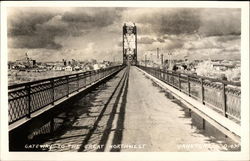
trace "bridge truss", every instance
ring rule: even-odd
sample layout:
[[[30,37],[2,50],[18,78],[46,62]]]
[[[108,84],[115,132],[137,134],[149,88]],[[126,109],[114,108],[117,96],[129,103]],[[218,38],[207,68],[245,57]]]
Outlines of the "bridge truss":
[[[123,27],[123,64],[137,65],[137,31],[136,27],[134,23],[125,23]]]

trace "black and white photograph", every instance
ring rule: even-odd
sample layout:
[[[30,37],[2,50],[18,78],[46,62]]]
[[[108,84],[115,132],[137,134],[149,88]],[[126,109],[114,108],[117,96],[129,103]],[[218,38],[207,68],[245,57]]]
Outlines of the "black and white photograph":
[[[5,142],[5,152],[10,153],[5,159],[11,158],[13,153],[18,152],[34,155],[34,160],[55,154],[59,156],[75,154],[83,156],[87,154],[101,155],[104,153],[87,153],[91,152],[110,152],[109,155],[126,152],[166,152],[177,156],[178,160],[186,160],[185,154],[197,154],[200,160],[205,160],[204,156],[216,158],[216,155],[230,159],[249,160],[249,131],[249,104],[248,100],[249,74],[249,12],[249,2],[233,2],[239,6],[224,2],[212,2],[207,5],[196,5],[192,6],[192,2],[179,2],[175,7],[172,3],[164,2],[124,2],[120,4],[116,2],[103,2],[75,3],[66,1],[62,3],[44,2],[40,5],[29,2],[18,5],[6,2],[1,8],[2,23],[1,58],[1,124],[1,132],[5,133],[1,139]],[[168,156],[162,153],[163,158],[158,159],[167,160]],[[177,152],[184,155],[183,159],[179,158],[178,153],[171,152]],[[77,153],[52,153],[50,152],[79,152]],[[40,158],[36,157],[34,152],[39,152]],[[173,160],[175,156],[169,155]]]

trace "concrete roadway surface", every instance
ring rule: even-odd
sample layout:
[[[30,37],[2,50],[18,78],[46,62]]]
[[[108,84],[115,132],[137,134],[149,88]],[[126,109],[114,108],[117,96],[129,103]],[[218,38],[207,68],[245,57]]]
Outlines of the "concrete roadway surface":
[[[73,104],[70,113],[62,113],[57,119],[60,123],[60,118],[67,117],[68,120],[62,124],[68,124],[64,130],[52,137],[42,144],[51,145],[48,151],[79,151],[77,152],[113,151],[138,152],[136,151],[153,152],[203,151],[226,151],[230,150],[235,151],[239,150],[239,146],[231,140],[207,124],[204,130],[199,128],[201,119],[193,113],[189,113],[187,109],[175,99],[170,96],[153,82],[153,81],[146,77],[144,73],[138,70],[137,67],[132,66],[126,68],[120,72],[112,79],[99,87],[77,102]]]

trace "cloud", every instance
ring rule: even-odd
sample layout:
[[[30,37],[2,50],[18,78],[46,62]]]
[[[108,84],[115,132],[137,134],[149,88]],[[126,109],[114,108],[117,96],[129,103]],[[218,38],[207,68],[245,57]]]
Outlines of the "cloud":
[[[165,41],[166,43],[165,44],[165,48],[169,50],[171,50],[181,48],[183,47],[184,43],[183,41],[173,40],[169,40]]]
[[[200,11],[196,9],[178,9],[160,8],[157,10],[151,10],[153,11],[147,10],[150,12],[144,12],[146,13],[140,15],[137,19],[137,22],[144,24],[150,25],[151,26],[146,28],[152,29],[157,35],[168,34],[175,34],[192,33],[200,28],[200,20],[199,13]]]
[[[54,42],[53,40],[53,36],[48,35],[44,35],[40,34],[42,35],[28,36],[18,36],[13,38],[9,38],[8,44],[10,48],[28,48],[32,49],[37,48],[56,49],[59,49],[63,47],[61,45]]]
[[[132,12],[135,16],[124,16],[130,18],[135,21],[138,26],[138,30],[143,33],[147,33],[159,35],[163,35],[167,34],[170,35],[191,34],[198,33],[205,36],[228,35],[239,35],[241,32],[241,19],[240,21],[241,15],[241,9],[232,9],[222,8],[218,9],[208,8],[209,9],[203,8],[161,8],[153,9],[155,8],[150,9],[146,8],[137,8],[135,9],[130,9],[125,13],[128,14]]]
[[[12,9],[8,9],[8,15],[7,19],[8,29],[8,36],[33,35],[37,32],[36,27],[37,24],[41,24],[48,21],[49,20],[53,17],[54,17],[55,13],[45,10],[47,9],[42,10],[42,8],[37,8],[36,10],[29,8],[30,9],[16,8],[10,8]]]
[[[176,10],[176,11],[166,15],[161,16],[160,19],[161,20],[159,28],[160,32],[160,33],[171,34],[181,34],[185,33],[189,34],[195,32],[200,26],[200,22],[199,13],[197,10],[193,9],[178,9],[180,10]]]
[[[184,48],[191,50],[196,49],[207,49],[218,48],[222,48],[222,47],[221,43],[218,43],[216,37],[206,37],[204,38],[192,41],[190,41],[186,43],[185,42]]]
[[[119,8],[77,8],[63,14],[62,20],[71,24],[81,27],[85,29],[93,28],[100,28],[108,26],[112,24],[121,17],[121,9]]]
[[[240,39],[240,36],[238,35],[229,35],[225,36],[219,36],[217,37],[217,41],[226,43],[227,42],[236,40]]]
[[[157,41],[161,42],[159,43],[164,43],[165,41],[165,40],[161,38],[157,38]]]
[[[69,8],[65,7],[61,8],[53,8],[17,7],[8,9],[8,47],[14,49],[30,50],[40,55],[45,60],[48,56],[43,57],[42,53],[47,51],[51,54],[55,54],[54,58],[61,60],[62,55],[66,58],[72,57],[81,59],[89,57],[94,57],[100,59],[111,57],[116,53],[116,56],[121,57],[122,47],[121,43],[122,37],[122,27],[124,23],[130,21],[135,22],[138,30],[138,50],[142,52],[159,48],[163,50],[181,50],[180,55],[188,53],[196,59],[196,55],[207,57],[209,52],[213,50],[214,56],[225,52],[228,56],[231,51],[234,55],[240,54],[240,33],[241,13],[240,9],[227,9],[219,8],[215,9],[195,8],[95,8],[81,7]],[[68,52],[67,48],[76,50]],[[12,53],[17,55],[17,51]],[[201,54],[200,52],[207,52]]]
[[[55,36],[59,35],[64,32],[65,26],[61,26],[58,16],[56,16],[57,12],[55,12],[45,9],[39,8],[35,9],[22,9],[10,10],[8,16],[8,34],[9,38],[8,45],[11,48],[37,48],[58,49],[62,47],[62,46],[54,41]]]
[[[192,59],[208,59],[206,58],[215,59],[240,59],[240,36],[224,35],[226,36],[216,36],[202,37],[201,39],[189,41],[184,43],[183,47],[178,50],[183,51],[187,51],[183,53],[188,53],[189,58]],[[182,57],[186,54],[181,54],[180,57]]]
[[[103,28],[113,24],[118,19],[120,15],[121,9],[117,8],[69,8],[66,12],[63,10],[58,10],[54,11],[48,8],[23,8],[15,10],[16,9],[9,10],[8,23],[8,31],[9,41],[8,46],[11,48],[36,48],[59,49],[63,47],[63,46],[55,40],[59,37],[71,37],[69,36],[77,37],[85,35],[91,31],[96,30],[100,30]]]
[[[152,38],[148,37],[142,37],[138,39],[138,44],[151,44],[155,42],[156,42],[156,40]]]
[[[184,44],[183,48],[190,50],[201,49],[221,49],[232,48],[240,50],[240,38],[239,36],[235,36],[230,35],[226,36],[216,36],[204,37],[200,39],[196,40],[189,41]]]
[[[233,35],[240,35],[241,33],[241,10],[239,9],[203,9],[200,16],[201,16],[201,24],[199,29],[198,32],[203,35],[208,36],[214,36]]]

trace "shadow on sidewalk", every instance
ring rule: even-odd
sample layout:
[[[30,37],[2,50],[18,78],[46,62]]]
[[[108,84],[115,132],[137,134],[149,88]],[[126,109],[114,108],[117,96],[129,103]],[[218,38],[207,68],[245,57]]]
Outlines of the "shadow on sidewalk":
[[[105,148],[107,145],[108,136],[109,136],[111,131],[114,131],[114,137],[112,143],[112,145],[117,145],[121,144],[123,136],[124,125],[125,115],[125,111],[127,99],[128,88],[129,84],[128,85],[129,79],[129,70],[128,68],[127,77],[123,83],[121,90],[119,92],[118,97],[117,97],[114,105],[113,106],[112,112],[110,117],[107,123],[107,126],[99,143],[99,145],[103,145],[102,148],[101,148],[96,151],[100,152],[105,150]],[[116,129],[112,130],[112,126],[115,116],[120,98],[121,98],[120,109],[117,122],[117,126]],[[119,149],[113,149],[113,148],[109,151],[115,151],[119,152],[121,150]],[[123,96],[122,94],[123,88],[124,90]]]
[[[128,71],[126,71],[116,87],[114,91],[111,95],[106,103],[103,108],[95,122],[93,126],[89,131],[82,143],[78,151],[79,152],[85,151],[85,147],[89,142],[89,141],[94,133],[97,129],[99,123],[104,115],[104,114],[114,95],[118,90],[118,94],[116,98],[115,97],[115,102],[112,106],[112,110],[111,112],[104,131],[102,134],[101,141],[100,139],[99,145],[103,145],[102,148],[97,149],[98,152],[104,151],[105,147],[107,143],[108,137],[110,133],[112,130],[112,126],[115,116],[116,112],[122,93],[123,89],[125,85],[127,86]],[[123,98],[124,96],[126,101],[126,96],[124,93]],[[120,84],[122,86],[119,88]],[[123,119],[124,121],[124,118]]]

